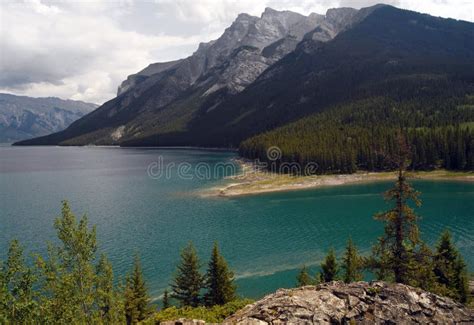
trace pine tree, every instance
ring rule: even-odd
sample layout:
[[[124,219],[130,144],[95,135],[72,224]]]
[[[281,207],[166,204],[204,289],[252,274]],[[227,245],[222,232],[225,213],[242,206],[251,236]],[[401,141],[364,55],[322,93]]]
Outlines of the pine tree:
[[[347,243],[346,250],[343,257],[343,262],[341,266],[344,272],[343,277],[344,282],[348,283],[356,281],[361,281],[363,278],[362,270],[363,268],[363,259],[359,255],[356,247],[350,238]]]
[[[172,285],[173,292],[172,297],[178,300],[182,306],[189,306],[196,307],[200,304],[201,300],[200,296],[203,285],[203,277],[200,272],[200,262],[192,242],[191,242],[181,251],[181,262],[178,266],[174,281]]]
[[[467,302],[469,297],[468,278],[465,262],[459,252],[453,244],[450,232],[446,230],[442,234],[436,247],[436,251],[434,259],[435,266],[434,271],[439,283],[444,286],[449,290],[449,295],[455,299],[463,303]]]
[[[169,298],[168,289],[165,289],[164,293],[163,294],[163,299],[162,304],[163,302],[163,308],[162,308],[163,310],[169,308],[171,306],[170,303]]]
[[[297,287],[300,287],[310,285],[314,283],[314,282],[310,275],[306,266],[304,264],[297,276]]]
[[[204,297],[205,304],[208,306],[223,305],[235,299],[235,295],[236,287],[234,283],[233,272],[229,270],[227,263],[219,251],[217,243],[214,244],[205,279],[206,279],[205,285],[207,292]]]
[[[328,253],[328,254],[325,258],[324,262],[321,264],[320,279],[323,282],[329,282],[334,281],[338,278],[337,277],[339,271],[338,269],[338,265],[335,254],[334,249],[331,248]]]
[[[374,250],[375,256],[375,261],[374,265],[385,276],[393,277],[394,281],[400,283],[409,283],[410,264],[413,264],[412,257],[409,251],[413,252],[420,243],[417,222],[418,218],[411,207],[407,203],[412,200],[418,207],[421,203],[418,198],[419,193],[413,189],[407,181],[405,176],[407,151],[405,140],[402,137],[399,141],[399,151],[397,159],[398,171],[398,178],[394,187],[385,193],[386,200],[395,202],[394,207],[388,211],[380,213],[375,216],[376,219],[385,222],[385,229],[384,234],[380,239]],[[389,270],[389,274],[383,273]]]
[[[149,298],[139,258],[137,255],[135,258],[132,272],[128,276],[126,282],[126,287],[124,293],[124,304],[126,320],[127,324],[135,324],[145,319],[149,313]]]

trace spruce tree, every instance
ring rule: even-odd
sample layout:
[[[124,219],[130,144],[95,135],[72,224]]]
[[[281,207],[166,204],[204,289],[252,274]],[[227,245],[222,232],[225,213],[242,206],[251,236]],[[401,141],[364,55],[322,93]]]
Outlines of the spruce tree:
[[[434,271],[433,253],[429,247],[425,243],[421,243],[419,250],[414,252],[409,269],[411,274],[409,276],[410,280],[408,284],[412,286],[421,288],[427,291],[430,291],[441,295],[445,295],[447,293],[438,285]]]
[[[455,299],[463,303],[467,302],[469,297],[468,276],[465,263],[459,252],[453,244],[450,232],[446,229],[442,234],[438,242],[434,259],[435,266],[434,271],[439,283],[444,286],[449,290],[449,295]]]
[[[163,310],[168,308],[172,305],[170,305],[168,289],[165,289],[164,293],[163,294],[163,298],[162,305],[163,303],[163,308],[162,308]]]
[[[191,242],[181,251],[181,263],[178,265],[176,274],[172,285],[173,292],[172,297],[178,300],[182,306],[188,306],[197,307],[201,302],[201,290],[203,287],[203,277],[200,272],[200,262],[192,242]]]
[[[223,305],[235,299],[236,295],[235,296],[236,287],[234,283],[234,277],[233,273],[229,268],[224,258],[219,252],[217,243],[214,244],[210,260],[208,265],[208,269],[205,277],[206,281],[205,286],[207,291],[204,297],[205,304],[208,306]]]
[[[344,282],[348,283],[356,281],[361,281],[363,278],[362,270],[363,268],[363,260],[361,256],[359,256],[357,249],[352,240],[353,239],[349,239],[347,243],[346,250],[342,260],[343,262],[341,266],[343,270],[343,278]]]
[[[297,276],[297,287],[300,287],[310,285],[314,283],[314,282],[310,275],[306,266],[307,265],[303,265]]]
[[[399,151],[397,159],[398,171],[398,176],[394,187],[388,190],[385,194],[385,199],[389,201],[394,201],[394,207],[388,211],[377,214],[375,218],[385,223],[385,230],[383,235],[374,249],[375,256],[373,266],[378,270],[377,272],[399,283],[409,283],[410,266],[413,262],[410,252],[414,252],[420,243],[417,222],[418,218],[411,207],[407,204],[412,200],[418,207],[421,203],[418,198],[419,193],[412,188],[410,184],[406,181],[407,147],[404,138],[399,139]]]
[[[325,258],[325,259],[321,265],[320,278],[321,282],[329,282],[334,281],[338,278],[337,277],[339,271],[338,269],[338,265],[335,254],[334,249],[331,248],[328,253],[328,254]]]
[[[137,255],[134,261],[132,272],[127,276],[124,294],[124,301],[125,315],[127,324],[135,324],[145,319],[149,313],[149,298],[139,258]]]

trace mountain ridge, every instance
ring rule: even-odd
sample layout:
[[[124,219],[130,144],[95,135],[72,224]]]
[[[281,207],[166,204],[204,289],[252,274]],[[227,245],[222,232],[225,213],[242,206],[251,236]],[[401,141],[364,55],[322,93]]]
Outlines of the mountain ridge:
[[[0,93],[0,142],[10,142],[45,135],[62,130],[68,126],[74,121],[95,109],[99,105],[73,100],[66,100],[55,97],[37,97],[19,96],[11,94]]]
[[[331,30],[330,37],[338,32],[342,25],[335,18],[339,9],[328,10],[330,20],[326,22],[326,16],[315,14],[306,16],[288,11],[278,11],[268,8],[258,17],[241,13],[217,40],[201,44],[192,56],[175,63],[159,63],[160,67],[166,64],[167,68],[149,76],[142,72],[127,78],[118,97],[106,103],[86,118],[72,125],[69,131],[39,141],[45,143],[72,144],[76,143],[119,144],[111,136],[118,127],[124,128],[131,138],[146,135],[148,126],[141,127],[141,121],[157,120],[162,127],[165,119],[172,115],[178,126],[174,129],[183,129],[196,112],[194,108],[186,109],[178,108],[171,112],[170,106],[180,106],[180,98],[187,97],[188,102],[182,105],[192,106],[196,98],[209,108],[216,105],[229,95],[239,93],[255,80],[263,71],[293,50],[306,34],[319,26],[326,30]],[[132,125],[124,125],[137,116],[137,122]],[[327,41],[328,35],[312,37]],[[80,139],[69,141],[60,141],[64,138],[77,138],[79,135]],[[344,8],[343,13],[356,12],[356,10]],[[238,49],[238,56],[231,55]],[[271,50],[269,46],[278,42]],[[261,52],[266,48],[265,55]],[[333,27],[333,21],[338,23]],[[331,27],[339,30],[332,31]]]
[[[137,86],[105,104],[61,133],[20,144],[59,144],[64,145],[103,144],[119,144],[125,146],[179,145],[237,147],[242,140],[327,108],[334,104],[379,94],[397,97],[396,86],[404,90],[403,96],[419,96],[417,89],[438,87],[434,77],[449,78],[449,82],[471,82],[473,73],[471,61],[474,51],[471,40],[474,35],[473,23],[438,18],[385,5],[377,5],[359,10],[345,8],[329,10],[325,16],[313,15],[312,20],[320,20],[316,27],[305,33],[300,32],[296,40],[291,38],[289,32],[273,42],[264,42],[269,33],[281,35],[275,22],[267,26],[267,21],[253,25],[260,18],[244,14],[239,16],[217,41],[201,45],[193,55],[177,65],[149,77]],[[334,12],[348,17],[342,25],[327,20]],[[331,35],[327,30],[327,24],[337,25],[339,29],[334,38],[327,40]],[[250,38],[244,47],[235,45],[243,34]],[[202,69],[204,64],[210,68],[204,73],[193,72],[192,67]],[[110,137],[119,128],[124,131],[119,138]],[[265,61],[279,51],[273,63]],[[268,33],[251,34],[259,28]],[[423,74],[432,75],[432,79],[422,77]],[[228,38],[232,39],[232,44],[223,41]],[[212,52],[213,47],[221,50]]]

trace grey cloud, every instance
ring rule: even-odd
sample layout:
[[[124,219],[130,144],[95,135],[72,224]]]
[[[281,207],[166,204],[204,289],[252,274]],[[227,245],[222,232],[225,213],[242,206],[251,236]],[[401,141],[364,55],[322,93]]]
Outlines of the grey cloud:
[[[88,68],[92,58],[100,53],[88,51],[87,49],[65,48],[60,48],[61,44],[54,48],[50,48],[47,52],[41,51],[37,51],[33,48],[26,50],[21,46],[12,42],[6,40],[2,40],[2,56],[0,66],[0,87],[7,87],[13,89],[17,88],[24,89],[27,84],[39,82],[46,82],[58,85],[63,84],[62,80],[66,77],[80,73]]]

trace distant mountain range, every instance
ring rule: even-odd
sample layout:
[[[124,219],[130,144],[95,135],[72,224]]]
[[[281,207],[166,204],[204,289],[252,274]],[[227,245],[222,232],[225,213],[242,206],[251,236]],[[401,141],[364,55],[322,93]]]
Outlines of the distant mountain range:
[[[193,55],[185,59],[164,63],[156,63],[129,77],[119,87],[117,97],[107,102],[93,112],[75,122],[67,129],[52,135],[18,143],[35,144],[84,145],[89,144],[135,146],[173,145],[238,147],[243,140],[288,124],[306,116],[319,113],[341,104],[382,97],[396,103],[412,100],[425,101],[429,106],[432,97],[461,98],[474,94],[474,23],[434,17],[385,5],[378,5],[359,10],[348,8],[329,9],[325,15],[312,14],[305,16],[289,11],[278,11],[267,8],[260,18],[241,13],[219,39],[208,43],[202,43]],[[474,121],[471,113],[462,113],[464,123]]]
[[[63,130],[76,120],[97,108],[98,105],[79,101],[67,100],[52,97],[44,98],[36,98],[0,93],[0,143],[7,143],[46,135]]]

